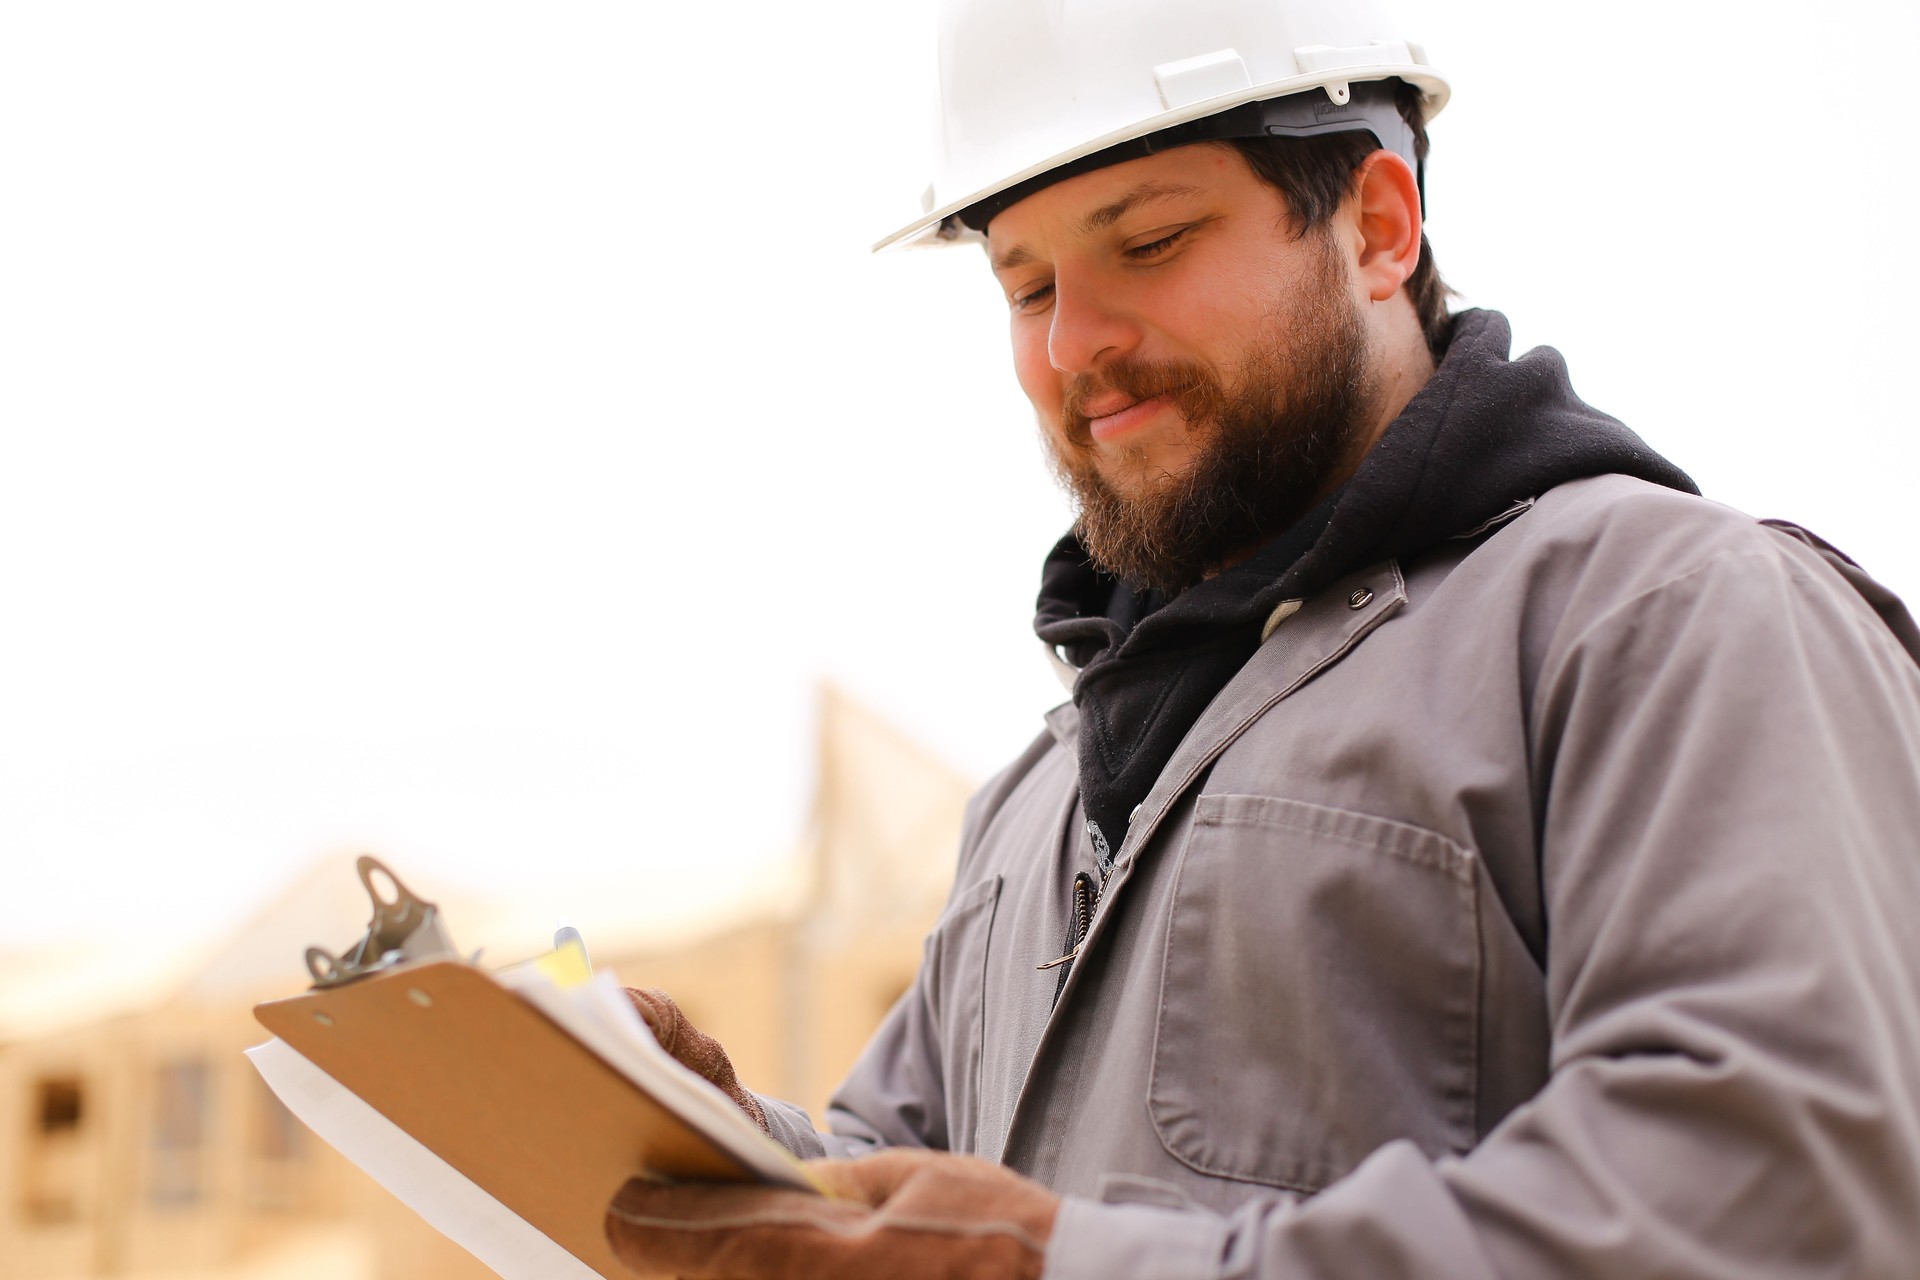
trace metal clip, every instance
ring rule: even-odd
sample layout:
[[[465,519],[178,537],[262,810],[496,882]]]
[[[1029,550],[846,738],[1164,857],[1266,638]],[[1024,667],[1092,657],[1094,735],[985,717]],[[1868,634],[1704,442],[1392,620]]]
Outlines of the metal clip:
[[[356,861],[357,872],[374,906],[367,933],[339,957],[317,946],[307,948],[305,959],[316,988],[336,987],[407,961],[449,958],[456,954],[435,905],[413,895],[383,863],[365,854]],[[392,889],[392,898],[385,897],[372,879],[377,872]]]

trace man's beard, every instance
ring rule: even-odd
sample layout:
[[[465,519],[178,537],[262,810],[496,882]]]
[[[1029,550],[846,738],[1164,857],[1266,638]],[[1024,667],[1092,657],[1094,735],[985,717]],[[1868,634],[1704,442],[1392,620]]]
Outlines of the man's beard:
[[[1153,588],[1170,595],[1194,585],[1283,531],[1304,515],[1351,452],[1361,432],[1370,378],[1369,346],[1364,323],[1328,236],[1322,268],[1305,286],[1309,294],[1262,337],[1228,386],[1214,368],[1196,361],[1120,360],[1067,388],[1058,434],[1047,433],[1054,470],[1077,503],[1075,532],[1096,565],[1134,588]],[[1137,401],[1165,394],[1186,423],[1196,453],[1183,476],[1161,475],[1158,488],[1144,484],[1132,497],[1121,493],[1096,469],[1090,423],[1082,408],[1094,394],[1110,387]],[[1145,456],[1134,450],[1117,463],[1145,472]]]

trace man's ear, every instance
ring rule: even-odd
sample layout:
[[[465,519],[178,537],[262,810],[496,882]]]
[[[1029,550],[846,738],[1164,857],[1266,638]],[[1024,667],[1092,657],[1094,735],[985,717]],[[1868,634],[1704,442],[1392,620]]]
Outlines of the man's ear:
[[[1372,152],[1356,172],[1352,196],[1357,243],[1356,274],[1374,302],[1386,301],[1401,287],[1417,267],[1421,248],[1422,218],[1420,195],[1415,175],[1401,156],[1383,149]]]

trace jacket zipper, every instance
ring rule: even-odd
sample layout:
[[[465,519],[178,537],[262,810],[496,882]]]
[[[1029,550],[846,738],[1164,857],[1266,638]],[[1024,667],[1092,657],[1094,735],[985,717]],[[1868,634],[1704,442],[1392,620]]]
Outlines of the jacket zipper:
[[[1094,913],[1114,867],[1114,858],[1108,843],[1095,823],[1088,820],[1086,828],[1095,853],[1099,869],[1098,879],[1086,871],[1077,872],[1073,885],[1069,929],[1064,954],[1035,967],[1040,971],[1059,969],[1053,998],[1056,1003],[1072,966],[1086,940]]]
[[[1065,952],[1060,956],[1037,966],[1038,970],[1058,969],[1054,996],[1056,1002],[1073,963],[1084,944],[1103,887],[1087,871],[1077,873],[1073,884],[1069,933]]]

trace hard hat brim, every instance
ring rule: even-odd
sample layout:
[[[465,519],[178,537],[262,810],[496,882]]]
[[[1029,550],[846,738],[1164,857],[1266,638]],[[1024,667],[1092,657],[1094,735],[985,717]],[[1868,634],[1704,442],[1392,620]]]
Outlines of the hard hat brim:
[[[969,207],[1062,166],[1153,133],[1214,115],[1247,104],[1357,82],[1401,79],[1421,89],[1428,120],[1445,106],[1449,93],[1447,81],[1429,65],[1405,63],[1342,66],[1335,75],[1321,72],[1264,84],[1192,103],[1139,121],[1033,163],[959,199],[944,202],[872,245],[872,252],[934,240],[939,243],[979,238],[977,233],[940,238],[933,235],[947,219]]]

